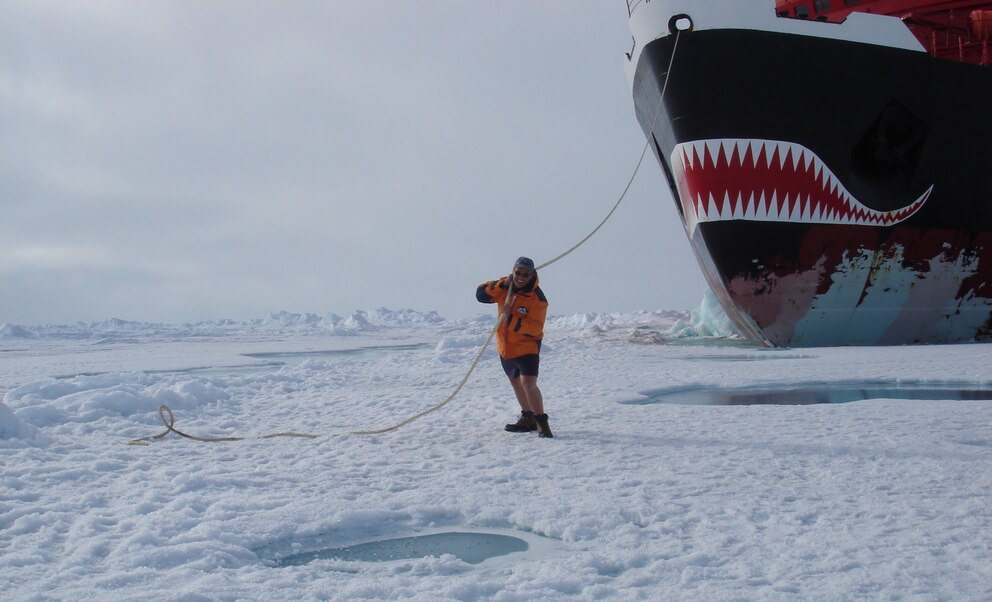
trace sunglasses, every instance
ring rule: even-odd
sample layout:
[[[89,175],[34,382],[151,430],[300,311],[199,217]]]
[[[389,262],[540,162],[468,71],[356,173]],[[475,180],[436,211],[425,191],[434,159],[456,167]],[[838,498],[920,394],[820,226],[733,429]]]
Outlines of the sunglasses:
[[[528,277],[533,273],[529,270],[518,269],[514,271],[514,276],[519,277]]]

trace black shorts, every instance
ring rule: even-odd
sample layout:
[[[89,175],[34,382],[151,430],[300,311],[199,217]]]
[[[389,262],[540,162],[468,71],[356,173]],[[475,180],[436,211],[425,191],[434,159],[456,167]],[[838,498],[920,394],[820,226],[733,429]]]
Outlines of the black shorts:
[[[501,363],[504,371],[509,378],[514,379],[523,376],[538,376],[540,359],[539,354],[530,354],[510,359],[506,359],[500,358]]]

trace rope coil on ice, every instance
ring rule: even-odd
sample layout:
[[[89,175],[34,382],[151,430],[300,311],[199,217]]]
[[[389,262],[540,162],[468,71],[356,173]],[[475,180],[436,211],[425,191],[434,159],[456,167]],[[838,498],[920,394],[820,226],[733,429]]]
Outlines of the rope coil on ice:
[[[316,439],[325,436],[352,435],[373,435],[394,431],[422,417],[441,409],[453,400],[462,389],[475,369],[502,321],[501,316],[490,332],[486,341],[480,349],[468,370],[453,392],[443,401],[390,426],[377,429],[346,431],[324,435],[320,434],[289,432],[281,432],[252,437],[217,437],[192,435],[174,428],[175,420],[171,408],[164,404],[159,407],[159,413],[166,430],[158,434],[130,440],[127,445],[148,445],[149,441],[162,439],[170,433],[174,433],[186,439],[205,442],[227,442],[285,437]],[[611,209],[603,219],[591,232],[570,248],[552,259],[541,264],[534,269],[540,270],[548,267],[572,253],[586,242],[602,228],[612,216],[626,196],[642,164],[650,144],[650,138],[647,139],[632,173],[626,185]],[[658,108],[652,121],[651,132],[660,113],[682,30],[674,32],[675,39],[664,83],[660,95]],[[508,292],[512,294],[512,281]]]

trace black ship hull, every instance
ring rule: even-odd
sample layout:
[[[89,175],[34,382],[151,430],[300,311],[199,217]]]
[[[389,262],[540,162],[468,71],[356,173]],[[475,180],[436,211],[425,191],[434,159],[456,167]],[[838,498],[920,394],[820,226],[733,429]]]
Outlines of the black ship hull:
[[[665,172],[692,245],[712,290],[740,329],[756,342],[781,346],[938,343],[985,340],[992,336],[992,151],[992,69],[936,59],[922,52],[836,39],[745,29],[715,29],[674,33],[650,42],[641,50],[632,76],[636,115]]]

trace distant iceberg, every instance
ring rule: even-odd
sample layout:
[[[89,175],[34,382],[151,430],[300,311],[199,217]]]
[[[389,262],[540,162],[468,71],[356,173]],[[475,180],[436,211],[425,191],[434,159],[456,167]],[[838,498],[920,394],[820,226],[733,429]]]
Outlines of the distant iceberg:
[[[32,338],[36,336],[34,333],[20,326],[3,322],[0,326],[0,339],[13,338]]]

